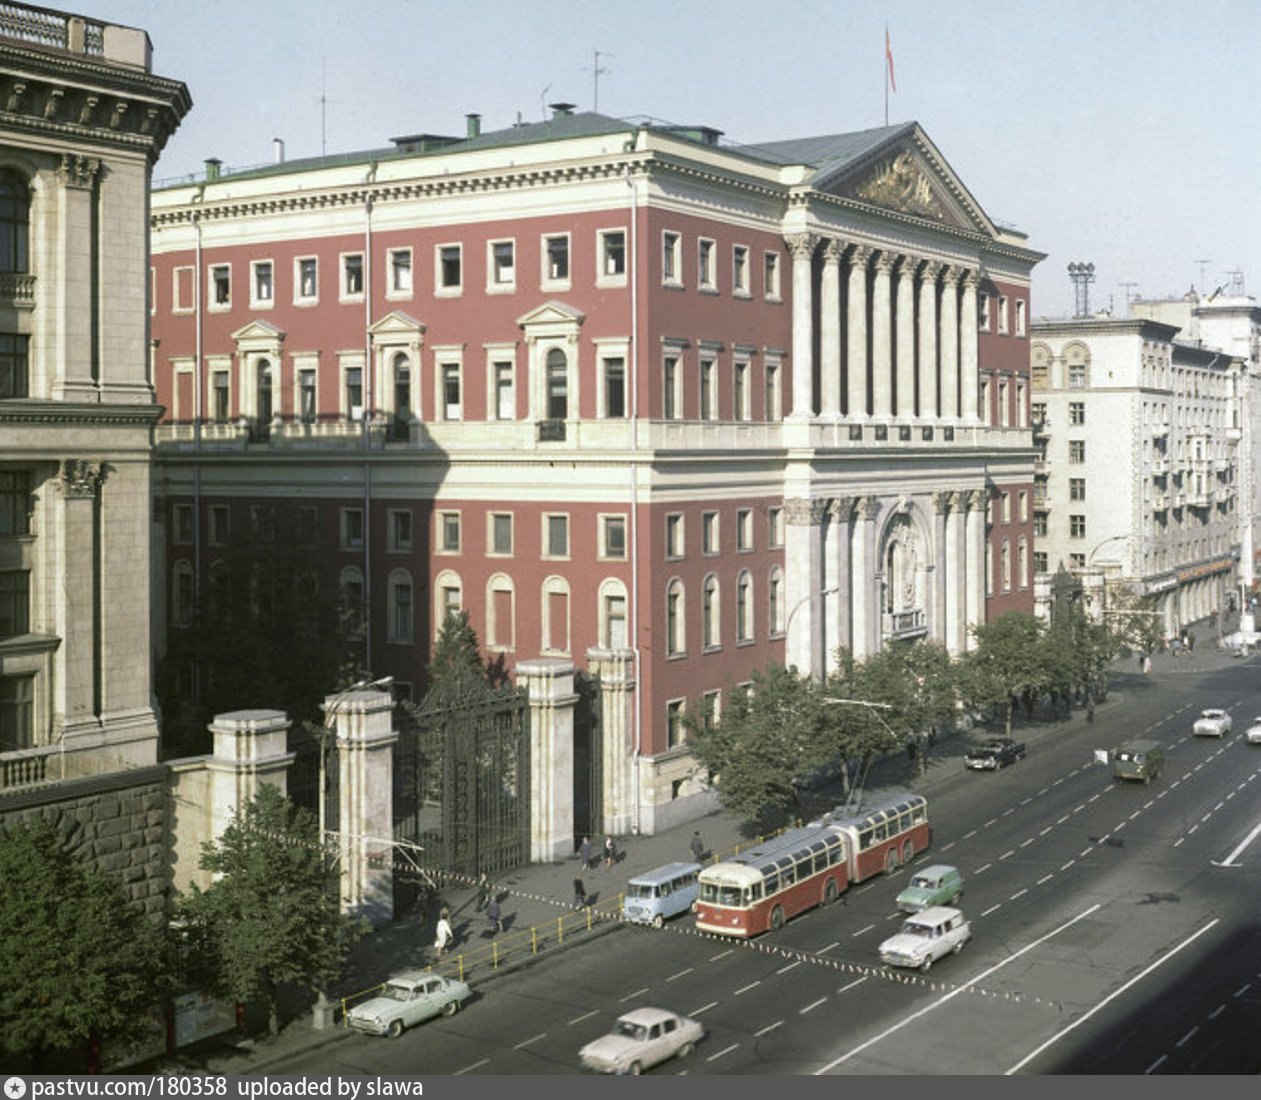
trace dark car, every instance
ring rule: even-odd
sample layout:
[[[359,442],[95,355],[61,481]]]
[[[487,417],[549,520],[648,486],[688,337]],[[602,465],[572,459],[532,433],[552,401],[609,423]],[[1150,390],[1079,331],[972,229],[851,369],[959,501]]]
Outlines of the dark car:
[[[964,759],[966,768],[982,770],[995,770],[1023,758],[1026,750],[1024,743],[1019,743],[1010,738],[1003,737],[990,739],[966,752]]]

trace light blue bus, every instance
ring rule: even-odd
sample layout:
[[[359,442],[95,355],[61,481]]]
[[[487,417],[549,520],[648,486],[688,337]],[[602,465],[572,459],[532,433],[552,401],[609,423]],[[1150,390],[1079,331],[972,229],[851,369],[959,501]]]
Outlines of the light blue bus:
[[[623,919],[630,922],[649,924],[661,929],[666,918],[688,911],[698,895],[698,877],[702,865],[692,862],[674,862],[633,877],[628,881],[623,903]]]

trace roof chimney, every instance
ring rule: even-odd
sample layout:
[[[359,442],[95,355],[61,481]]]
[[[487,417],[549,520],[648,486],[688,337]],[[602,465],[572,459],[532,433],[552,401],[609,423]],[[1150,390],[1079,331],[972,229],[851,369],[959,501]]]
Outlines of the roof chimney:
[[[553,120],[563,117],[572,115],[574,110],[575,104],[564,102],[555,102],[547,105],[553,112]]]
[[[207,181],[214,181],[219,179],[222,162],[219,158],[208,158],[204,161],[205,171],[205,176]]]
[[[274,155],[274,162],[277,164],[283,164],[285,161],[285,143],[283,139],[277,137],[273,139]]]
[[[479,137],[481,132],[481,116],[477,113],[466,113],[467,137],[470,139]]]

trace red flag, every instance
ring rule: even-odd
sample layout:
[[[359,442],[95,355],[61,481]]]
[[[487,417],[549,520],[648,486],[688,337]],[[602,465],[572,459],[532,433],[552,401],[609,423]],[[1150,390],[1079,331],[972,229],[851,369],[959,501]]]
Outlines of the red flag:
[[[886,54],[889,83],[896,94],[896,82],[894,70],[894,64],[892,55],[890,38],[888,29],[886,26]]]

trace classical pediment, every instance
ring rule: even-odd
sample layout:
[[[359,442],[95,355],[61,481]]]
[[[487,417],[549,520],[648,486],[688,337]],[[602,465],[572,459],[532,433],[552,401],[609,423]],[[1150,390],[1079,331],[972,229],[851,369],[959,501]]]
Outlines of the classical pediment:
[[[401,311],[396,310],[390,312],[369,327],[369,334],[374,338],[385,338],[402,335],[411,336],[420,335],[425,332],[426,325],[422,322]]]
[[[231,334],[231,338],[241,350],[277,347],[285,338],[285,331],[264,320],[256,319]]]
[[[519,317],[517,322],[520,327],[527,328],[541,326],[560,325],[569,326],[582,324],[585,319],[585,313],[560,301],[549,301]]]

